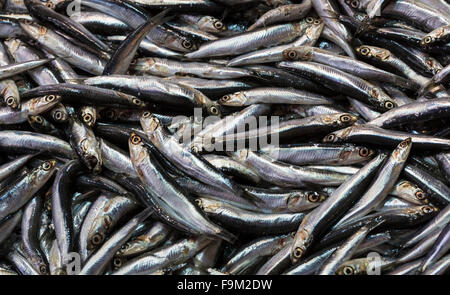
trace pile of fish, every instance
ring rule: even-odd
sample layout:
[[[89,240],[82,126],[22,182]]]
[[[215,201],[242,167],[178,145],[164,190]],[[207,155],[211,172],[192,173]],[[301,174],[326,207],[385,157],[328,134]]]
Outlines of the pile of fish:
[[[318,274],[322,275],[391,274],[446,274],[450,265],[450,4],[442,0],[51,0],[1,0],[0,21],[0,275],[222,274]]]

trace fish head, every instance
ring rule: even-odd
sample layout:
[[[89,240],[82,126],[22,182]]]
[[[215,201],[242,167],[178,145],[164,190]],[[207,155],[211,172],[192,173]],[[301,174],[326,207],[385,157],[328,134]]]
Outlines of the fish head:
[[[16,110],[20,108],[20,103],[17,97],[11,96],[9,96],[5,98],[4,101],[7,106],[13,109],[17,109]]]
[[[52,160],[48,160],[43,163],[37,168],[36,172],[36,177],[35,179],[36,183],[44,183],[55,173],[57,161],[53,159]]]
[[[66,108],[63,104],[59,103],[51,110],[51,114],[52,118],[55,122],[61,123],[66,122],[70,119],[69,118],[68,112]]]
[[[222,22],[218,19],[212,16],[204,16],[197,22],[198,27],[205,31],[209,32],[214,33],[224,32],[227,31],[227,26]]]
[[[298,47],[294,47],[283,50],[282,55],[283,59],[286,61],[307,61],[311,59],[313,51],[313,48],[309,46],[296,46]]]
[[[427,47],[433,45],[439,37],[440,36],[444,33],[444,30],[441,31],[440,32],[438,28],[437,30],[431,32],[423,37],[420,42],[421,46]]]
[[[372,149],[362,146],[347,145],[342,151],[339,156],[339,160],[343,160],[359,162],[370,159],[371,157],[375,155],[376,151]]]
[[[348,113],[337,113],[333,114],[328,114],[320,116],[322,123],[330,126],[341,127],[345,127],[353,125],[358,119],[358,117],[352,114]]]
[[[140,118],[140,122],[143,129],[145,133],[149,136],[154,133],[157,129],[162,128],[162,126],[158,118],[148,111],[144,111],[146,112],[143,112]]]
[[[88,249],[95,249],[97,248],[104,242],[106,235],[111,229],[113,225],[113,220],[109,214],[105,214],[96,218],[93,222],[91,226],[91,228],[88,235]]]
[[[129,141],[129,145],[130,157],[134,166],[137,165],[147,158],[149,157],[149,153],[144,144],[144,142],[142,138],[138,135],[136,133],[132,132],[130,135]]]
[[[343,262],[337,269],[336,272],[337,275],[359,275],[366,274],[368,268],[369,262],[368,258],[360,258],[358,259],[354,259]]]
[[[86,166],[95,173],[100,173],[102,165],[102,161],[99,143],[94,136],[89,136],[82,139],[79,145],[79,150],[81,151],[82,159]]]
[[[407,159],[409,155],[412,145],[412,139],[409,137],[399,143],[395,150],[393,151],[392,156],[399,162],[405,162]]]
[[[388,50],[383,48],[372,46],[367,45],[363,45],[356,48],[356,52],[360,57],[368,59],[374,59],[382,61],[384,61],[391,57],[391,52]]]
[[[27,105],[28,103],[29,109],[29,113],[32,114],[39,114],[51,109],[59,103],[61,99],[61,96],[51,94],[53,95],[47,95],[42,97],[34,98],[26,102]]]
[[[81,119],[83,123],[90,127],[92,127],[95,125],[96,119],[96,109],[91,107],[85,106],[81,108],[80,113]]]
[[[330,133],[323,138],[322,142],[327,143],[333,143],[345,141],[346,137],[350,134],[354,127],[355,126],[351,126],[346,128]]]
[[[289,197],[287,203],[288,210],[291,212],[300,212],[311,209],[316,207],[325,200],[329,195],[323,192],[307,191],[309,192],[292,192]]]
[[[290,257],[293,264],[297,263],[304,255],[311,243],[313,239],[313,238],[312,234],[308,232],[309,231],[303,228],[300,228],[295,235],[293,244],[291,250]]]
[[[47,34],[48,30],[45,26],[42,26],[28,20],[20,20],[18,23],[22,30],[31,37],[38,40]]]
[[[394,108],[397,107],[397,103],[389,96],[382,90],[379,87],[373,86],[372,87],[369,91],[369,95],[370,95],[369,99],[372,105],[377,109],[382,111],[386,111]]]
[[[222,96],[219,100],[219,102],[221,105],[230,106],[243,106],[247,100],[247,98],[244,92],[237,92],[235,93]]]

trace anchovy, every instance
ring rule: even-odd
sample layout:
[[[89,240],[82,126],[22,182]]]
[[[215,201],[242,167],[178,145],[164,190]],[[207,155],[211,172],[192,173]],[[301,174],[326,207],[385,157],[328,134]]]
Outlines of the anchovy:
[[[31,16],[35,18],[44,24],[56,27],[57,29],[61,30],[77,39],[81,42],[84,42],[101,50],[109,50],[108,46],[93,34],[81,25],[70,18],[66,17],[44,5],[40,1],[34,0],[23,0]]]
[[[161,23],[165,22],[163,18],[168,11],[163,11],[147,22],[143,24],[137,28],[129,35],[127,37],[116,50],[109,60],[105,67],[103,71],[103,75],[118,75],[126,73],[132,60],[142,41],[148,33]]]
[[[365,125],[351,126],[328,135],[323,140],[324,143],[338,143],[347,142],[363,144],[366,143],[387,145],[392,147],[396,145],[404,139],[410,137],[415,148],[422,149],[442,149],[446,150],[450,148],[450,140],[442,138],[418,134],[412,134],[405,132],[387,130],[367,124]]]
[[[0,220],[12,213],[14,213],[26,204],[41,187],[44,186],[54,173],[56,166],[56,160],[45,161],[41,166],[34,169],[28,174],[18,179],[8,187],[0,193]]]
[[[88,72],[98,75],[102,73],[106,63],[103,59],[69,41],[53,31],[45,27],[34,24],[28,24],[21,22],[20,25],[23,30],[33,39],[54,55],[60,57],[69,63]]]
[[[234,36],[224,38],[201,45],[197,51],[186,54],[186,57],[191,58],[199,58],[217,56],[223,56],[230,55],[230,53],[236,54],[240,54],[248,52],[256,48],[260,48],[282,44],[292,41],[302,33],[302,22],[298,23],[286,24],[272,26],[255,30],[256,31],[247,32]]]
[[[388,156],[384,154],[380,154],[363,167],[359,172],[352,176],[330,195],[324,203],[307,215],[297,230],[291,250],[291,260],[295,263],[304,256],[306,252],[310,249],[312,243],[323,235],[327,228],[331,228],[345,213],[345,209],[343,213],[341,208],[349,209],[364,190],[364,186],[368,185],[372,180],[379,167]]]
[[[331,52],[317,48],[308,46],[302,46],[298,47],[294,47],[283,51],[283,57],[289,61],[298,61],[296,60],[316,62],[335,67],[341,70],[359,77],[369,80],[386,82],[411,89],[417,89],[417,85],[412,84],[411,82],[401,77],[386,71],[379,69],[361,61],[356,60],[352,58],[331,53]]]
[[[234,58],[227,63],[228,66],[237,66],[257,64],[268,63],[280,61],[283,59],[283,51],[289,48],[297,46],[307,45],[311,46],[315,45],[321,34],[324,28],[324,24],[320,20],[316,20],[313,18],[309,17],[305,19],[305,27],[303,30],[304,32],[301,36],[291,43],[286,44],[272,47],[264,49],[258,50],[254,52],[247,53]]]
[[[243,69],[222,66],[198,62],[182,62],[159,58],[143,58],[137,60],[135,64],[131,65],[133,70],[139,73],[146,73],[152,75],[164,77],[170,77],[178,75],[191,75],[202,78],[217,79],[233,79],[247,77],[251,75],[250,71]]]
[[[396,104],[384,91],[372,84],[358,77],[346,73],[340,70],[316,63],[312,62],[281,62],[276,65],[283,69],[290,70],[307,78],[318,81],[331,88],[337,89],[341,92],[349,96],[360,100],[369,104],[374,108],[383,111],[394,108]]]
[[[164,202],[168,204],[173,212],[173,217],[179,220],[181,212],[183,219],[183,223],[190,227],[194,226],[191,230],[195,232],[218,237],[231,241],[235,239],[234,235],[209,221],[204,217],[199,208],[194,205],[187,198],[184,191],[168,177],[167,173],[159,169],[159,164],[155,161],[154,156],[150,155],[143,145],[142,140],[139,136],[133,133],[130,138],[129,142],[130,148],[130,155],[133,165],[142,181],[154,196],[155,202],[164,199]],[[187,219],[186,216],[192,216]]]
[[[398,145],[380,169],[377,175],[366,192],[346,214],[345,216],[341,218],[339,222],[336,226],[343,226],[345,223],[363,216],[370,212],[381,203],[393,187],[403,168],[407,160],[412,147],[411,138],[407,138]]]

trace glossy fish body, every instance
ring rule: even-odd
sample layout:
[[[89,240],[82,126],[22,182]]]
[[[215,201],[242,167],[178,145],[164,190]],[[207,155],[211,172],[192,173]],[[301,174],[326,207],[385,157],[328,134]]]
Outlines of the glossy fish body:
[[[352,97],[368,103],[376,109],[383,110],[387,110],[396,106],[392,99],[380,89],[368,82],[362,79],[339,70],[327,66],[312,62],[281,62],[276,65],[283,69],[287,69],[295,72],[307,78],[319,81],[328,87],[336,89]]]
[[[43,163],[40,167],[36,168],[29,174],[17,180],[17,181],[1,192],[0,199],[0,220],[4,218],[10,214],[15,212],[25,205],[42,186],[48,181],[55,171],[56,161],[52,160]]]
[[[192,58],[198,58],[216,56],[223,56],[230,55],[230,50],[233,50],[234,54],[246,53],[256,48],[261,48],[286,43],[291,41],[302,33],[302,28],[301,23],[295,23],[291,24],[287,24],[277,25],[252,31],[210,42],[199,47],[199,50],[186,54],[187,57]]]

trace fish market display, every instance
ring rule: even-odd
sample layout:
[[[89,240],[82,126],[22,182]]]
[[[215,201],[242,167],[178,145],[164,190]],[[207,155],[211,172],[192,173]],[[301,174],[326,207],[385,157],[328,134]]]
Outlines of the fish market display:
[[[244,0],[3,0],[0,7],[0,275],[431,275],[450,274],[450,2],[442,0]]]

